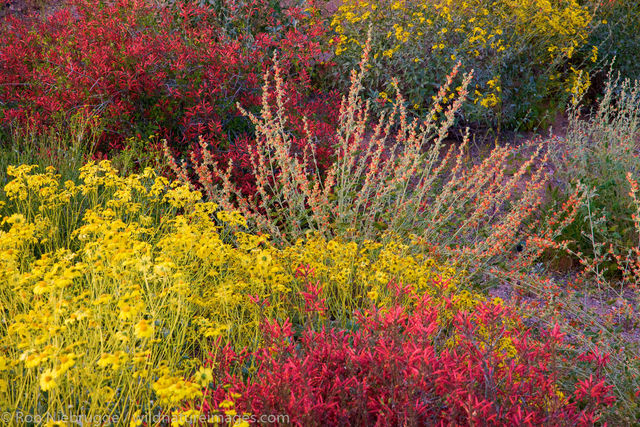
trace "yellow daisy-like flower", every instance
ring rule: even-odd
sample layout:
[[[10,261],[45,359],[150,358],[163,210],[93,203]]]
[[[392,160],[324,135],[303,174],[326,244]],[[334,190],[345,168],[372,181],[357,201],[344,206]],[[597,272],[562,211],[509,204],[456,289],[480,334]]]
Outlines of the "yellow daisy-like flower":
[[[101,356],[101,358],[95,363],[100,367],[104,368],[106,367],[110,364],[113,356],[107,353],[103,353]]]
[[[53,390],[57,385],[56,381],[57,377],[57,372],[52,369],[47,369],[41,374],[40,379],[40,388],[44,391]]]
[[[154,330],[153,325],[149,323],[146,319],[141,319],[136,325],[134,329],[136,337],[141,339],[144,338],[152,338]]]
[[[120,312],[118,317],[123,320],[132,320],[136,315],[137,314],[135,308],[129,304],[120,302],[122,303],[119,303]]]
[[[195,376],[195,380],[201,385],[205,388],[213,379],[212,370],[211,368],[207,368],[201,367]]]
[[[29,368],[33,368],[37,367],[41,364],[48,360],[49,358],[46,354],[42,353],[33,353],[35,354],[30,354],[24,359],[25,365],[25,367]]]
[[[57,375],[61,375],[67,372],[70,368],[74,366],[75,362],[75,354],[71,353],[69,354],[64,354],[60,356],[59,356],[58,360],[59,362],[59,366],[57,370]]]
[[[271,255],[268,251],[262,250],[258,253],[256,263],[258,268],[262,271],[266,271],[271,264],[272,260],[272,256]]]
[[[41,280],[41,281],[37,282],[33,289],[33,293],[37,295],[41,295],[51,290],[51,288],[47,282]]]

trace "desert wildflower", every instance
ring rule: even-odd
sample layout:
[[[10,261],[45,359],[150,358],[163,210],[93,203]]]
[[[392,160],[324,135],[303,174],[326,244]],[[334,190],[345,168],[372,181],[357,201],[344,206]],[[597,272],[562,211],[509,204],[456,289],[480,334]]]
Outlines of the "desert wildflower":
[[[144,338],[151,338],[153,335],[153,325],[149,323],[146,319],[142,319],[136,324],[135,329],[136,338],[137,337],[141,339]]]
[[[58,359],[59,365],[56,371],[57,375],[61,375],[67,372],[70,368],[74,366],[75,362],[76,355],[72,353],[68,353],[70,354],[65,354],[61,355]]]
[[[48,391],[53,389],[57,387],[57,383],[56,380],[58,375],[56,371],[52,369],[47,369],[41,374],[40,379],[40,388],[44,391]]]
[[[197,372],[195,377],[196,381],[204,387],[206,387],[213,379],[212,369],[210,368],[201,367],[198,372]]]
[[[124,303],[120,303],[119,305],[120,311],[119,318],[123,320],[132,320],[132,319],[135,315],[136,314],[134,308],[130,304]]]

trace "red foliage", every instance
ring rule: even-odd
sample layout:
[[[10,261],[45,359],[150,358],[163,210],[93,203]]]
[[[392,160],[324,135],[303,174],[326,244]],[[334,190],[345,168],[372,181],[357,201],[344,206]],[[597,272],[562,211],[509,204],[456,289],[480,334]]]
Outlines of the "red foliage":
[[[502,305],[489,302],[480,304],[472,311],[460,311],[448,322],[443,316],[452,301],[439,302],[428,297],[416,299],[415,309],[410,310],[400,305],[362,315],[353,330],[326,328],[314,330],[307,325],[298,338],[290,322],[266,322],[264,326],[265,345],[253,355],[245,351],[237,354],[227,347],[220,353],[224,356],[208,363],[216,367],[221,376],[203,408],[211,414],[225,411],[219,405],[226,400],[234,401],[237,413],[264,414],[287,414],[294,425],[589,425],[599,417],[599,411],[613,402],[609,387],[600,377],[578,382],[572,396],[566,397],[560,392],[561,375],[556,366],[556,354],[563,336],[556,328],[543,334],[539,340],[534,340],[511,311]],[[232,365],[248,366],[253,362],[257,370],[248,377],[228,374]],[[582,356],[582,360],[606,364],[606,357],[595,353]],[[304,295],[306,306],[311,307],[312,291]],[[455,346],[445,344],[449,337],[457,337]]]
[[[229,140],[251,131],[249,124],[237,113],[236,102],[253,111],[259,110],[261,77],[269,65],[273,52],[278,51],[280,63],[287,74],[287,89],[292,109],[311,116],[314,135],[323,140],[324,124],[335,116],[332,95],[319,95],[310,85],[310,73],[325,54],[318,41],[325,27],[305,20],[301,9],[294,7],[268,13],[269,0],[255,0],[241,6],[230,0],[225,2],[226,13],[196,6],[188,2],[173,9],[159,8],[143,0],[121,0],[97,3],[89,0],[71,0],[46,19],[7,17],[1,22],[0,31],[0,126],[32,124],[41,131],[80,110],[101,116],[107,129],[97,150],[104,153],[122,148],[127,136],[155,134],[168,140],[173,147],[189,148],[201,135],[210,143],[225,166],[230,156],[241,166],[244,153],[243,143],[230,144]],[[259,24],[245,29],[257,15]]]

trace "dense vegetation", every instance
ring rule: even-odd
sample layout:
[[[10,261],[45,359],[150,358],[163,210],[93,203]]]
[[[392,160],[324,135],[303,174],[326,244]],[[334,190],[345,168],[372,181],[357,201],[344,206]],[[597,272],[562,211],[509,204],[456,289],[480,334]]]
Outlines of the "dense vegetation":
[[[638,287],[640,280],[640,80],[640,6],[633,0],[458,0],[236,1],[68,0],[55,5],[43,0],[0,14],[0,324],[0,417],[8,425],[132,425],[477,425],[629,425],[640,421],[640,325]]]

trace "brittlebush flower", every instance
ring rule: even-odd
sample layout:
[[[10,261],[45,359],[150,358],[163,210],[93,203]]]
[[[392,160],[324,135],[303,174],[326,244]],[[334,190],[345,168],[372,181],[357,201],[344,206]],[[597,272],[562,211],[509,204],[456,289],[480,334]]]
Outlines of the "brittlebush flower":
[[[195,376],[195,380],[201,385],[205,388],[213,379],[212,369],[208,368],[201,367]]]
[[[58,386],[56,380],[57,378],[57,372],[52,369],[47,369],[41,374],[40,379],[40,388],[44,391],[48,391],[53,389]]]
[[[58,375],[61,375],[67,372],[70,368],[74,366],[75,362],[75,354],[65,354],[63,355],[62,355],[58,358],[59,364],[57,371],[56,371]]]
[[[146,319],[141,319],[136,325],[134,330],[136,337],[141,339],[146,338],[151,338],[154,332],[153,325],[149,323]]]
[[[132,319],[136,314],[134,307],[133,307],[129,304],[125,303],[121,303],[119,304],[120,310],[119,318],[123,320],[132,320]]]

